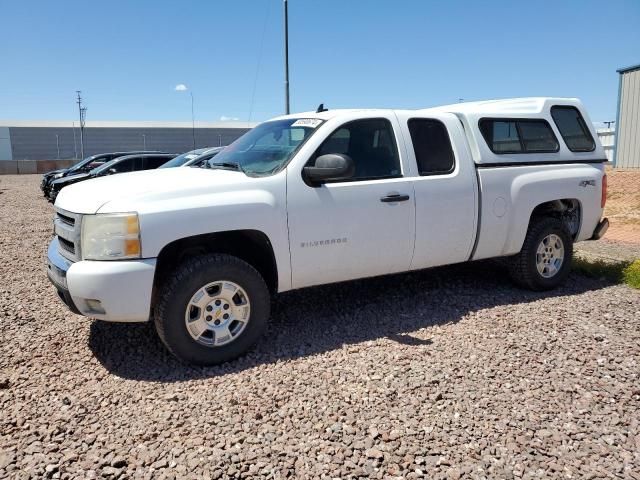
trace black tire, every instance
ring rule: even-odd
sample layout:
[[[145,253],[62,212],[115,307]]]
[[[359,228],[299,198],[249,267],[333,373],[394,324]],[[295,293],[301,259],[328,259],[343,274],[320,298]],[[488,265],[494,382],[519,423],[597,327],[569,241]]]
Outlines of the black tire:
[[[555,288],[565,281],[570,272],[573,249],[573,240],[566,227],[559,219],[548,217],[532,218],[520,253],[510,258],[509,269],[512,280],[520,287],[536,291],[549,290]],[[557,235],[562,241],[564,249],[564,255],[562,263],[556,274],[546,279],[538,270],[536,265],[537,257],[537,249],[544,238],[552,234]]]
[[[235,359],[250,350],[258,340],[266,327],[270,313],[270,293],[261,275],[251,265],[236,257],[224,254],[209,254],[187,260],[165,281],[160,290],[154,317],[156,330],[161,340],[172,354],[185,362],[206,366],[215,365]],[[220,346],[207,346],[199,343],[190,335],[185,323],[185,312],[190,300],[195,293],[207,283],[225,280],[235,283],[244,289],[250,301],[250,312],[246,326],[232,342]]]

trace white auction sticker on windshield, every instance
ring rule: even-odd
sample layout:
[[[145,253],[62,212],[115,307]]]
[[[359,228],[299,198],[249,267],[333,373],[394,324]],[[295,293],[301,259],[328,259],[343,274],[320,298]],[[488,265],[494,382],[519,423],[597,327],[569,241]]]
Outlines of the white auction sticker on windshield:
[[[322,123],[322,119],[316,119],[311,118],[307,119],[299,119],[294,122],[291,126],[292,127],[304,127],[315,128]]]

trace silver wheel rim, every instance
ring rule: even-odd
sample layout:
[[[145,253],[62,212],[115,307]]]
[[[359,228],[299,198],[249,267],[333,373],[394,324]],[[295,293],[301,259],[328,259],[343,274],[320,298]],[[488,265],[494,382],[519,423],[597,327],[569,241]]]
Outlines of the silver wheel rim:
[[[229,344],[238,338],[247,326],[250,315],[250,302],[246,291],[236,283],[224,279],[207,284],[196,291],[192,296],[187,306],[185,314],[185,323],[190,336],[201,345],[214,348]]]
[[[536,264],[538,272],[543,278],[550,278],[556,275],[561,269],[564,259],[564,245],[562,240],[557,234],[550,234],[544,237],[538,247],[536,255]]]

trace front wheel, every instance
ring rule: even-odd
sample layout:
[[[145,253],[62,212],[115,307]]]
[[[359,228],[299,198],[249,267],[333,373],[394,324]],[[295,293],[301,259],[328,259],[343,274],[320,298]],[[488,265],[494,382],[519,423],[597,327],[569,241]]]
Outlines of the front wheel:
[[[161,289],[154,319],[157,332],[161,340],[175,356],[187,362],[202,365],[216,365],[233,359],[243,354],[255,344],[266,327],[270,311],[270,297],[268,289],[262,277],[252,266],[236,257],[220,254],[214,254],[193,258],[183,263]]]
[[[570,272],[573,249],[573,239],[562,222],[555,218],[532,219],[521,252],[510,259],[510,274],[515,283],[522,287],[537,291],[553,289],[562,283]]]

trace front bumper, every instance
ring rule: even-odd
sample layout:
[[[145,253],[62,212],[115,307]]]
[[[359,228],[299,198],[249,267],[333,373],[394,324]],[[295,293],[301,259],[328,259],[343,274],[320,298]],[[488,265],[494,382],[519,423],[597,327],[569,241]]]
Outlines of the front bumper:
[[[68,289],[66,276],[71,264],[68,260],[61,256],[58,251],[58,241],[56,237],[50,244],[48,250],[47,275],[51,282],[57,290],[58,295],[71,311],[77,314],[81,313],[74,304]]]
[[[113,261],[81,261],[73,263],[61,256],[58,250],[58,241],[55,237],[49,246],[48,253],[48,277],[57,290],[62,301],[75,313],[102,320],[118,322],[148,322],[151,306],[151,295],[155,271],[156,259]]]

